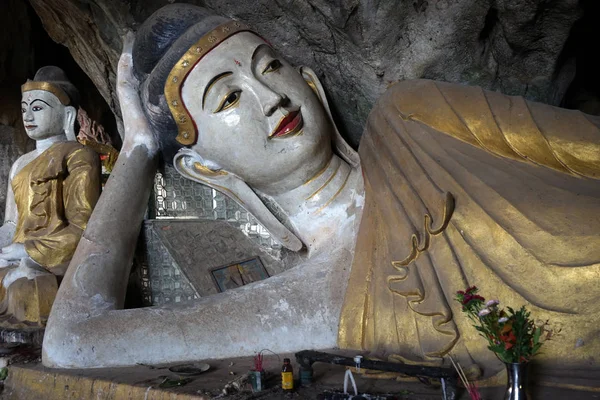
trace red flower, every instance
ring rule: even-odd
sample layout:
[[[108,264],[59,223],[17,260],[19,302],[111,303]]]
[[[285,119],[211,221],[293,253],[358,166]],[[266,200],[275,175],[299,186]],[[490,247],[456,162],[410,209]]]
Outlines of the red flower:
[[[505,346],[505,350],[508,350],[512,348],[516,343],[517,339],[512,329],[512,322],[507,322],[509,323],[506,323],[501,332],[499,337],[502,342],[504,342]]]
[[[476,300],[485,301],[485,300],[482,296],[474,294],[466,293],[461,304],[465,305],[471,302],[472,300]]]
[[[471,294],[474,292],[475,292],[479,289],[475,286],[471,286],[473,287],[469,287],[466,291],[466,293]]]

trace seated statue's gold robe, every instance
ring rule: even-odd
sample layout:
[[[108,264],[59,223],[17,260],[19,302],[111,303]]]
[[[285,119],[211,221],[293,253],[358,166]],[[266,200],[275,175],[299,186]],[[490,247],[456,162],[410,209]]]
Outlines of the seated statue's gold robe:
[[[92,150],[74,141],[55,143],[18,172],[11,182],[18,211],[18,220],[13,243],[23,243],[28,256],[52,274],[40,276],[30,279],[22,278],[12,283],[8,289],[0,286],[0,321],[8,321],[10,327],[18,327],[20,322],[38,325],[44,325],[49,313],[57,288],[55,275],[62,276],[72,257],[100,194],[100,176],[101,172],[99,156]],[[9,271],[5,267],[0,273],[0,279]]]
[[[23,243],[28,254],[32,259],[50,271],[65,265],[71,259],[100,194],[100,164],[98,155],[92,150],[74,141],[55,144],[23,168],[12,180],[12,185],[19,216],[14,239],[14,243]],[[59,271],[56,275],[62,275],[63,271]]]
[[[546,320],[557,335],[543,345],[541,353],[534,358],[550,369],[558,368],[600,373],[600,122],[600,118],[471,87],[421,80],[397,83],[386,92],[372,111],[359,149],[365,181],[366,201],[339,330],[339,346],[345,348],[369,350],[374,355],[406,362],[440,363],[445,355],[455,355],[464,367],[479,366],[487,377],[503,368],[454,299],[455,293],[475,284],[487,299],[497,299],[514,309],[526,304],[539,324]]]

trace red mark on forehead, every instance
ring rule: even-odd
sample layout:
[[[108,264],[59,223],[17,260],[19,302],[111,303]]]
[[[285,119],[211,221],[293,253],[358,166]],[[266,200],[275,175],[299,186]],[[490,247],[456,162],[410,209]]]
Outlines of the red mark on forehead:
[[[234,59],[234,61],[236,64],[237,65],[241,67],[242,66],[241,62],[236,59]]]

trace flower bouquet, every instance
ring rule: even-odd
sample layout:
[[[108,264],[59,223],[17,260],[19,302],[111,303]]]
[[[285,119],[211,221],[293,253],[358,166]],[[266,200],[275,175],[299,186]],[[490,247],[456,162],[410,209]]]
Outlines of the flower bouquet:
[[[539,351],[542,344],[542,334],[547,323],[541,326],[536,326],[530,317],[530,313],[523,305],[518,311],[508,306],[506,310],[499,308],[499,300],[487,300],[478,294],[478,288],[474,286],[464,291],[457,291],[456,300],[461,303],[463,312],[474,322],[474,326],[488,342],[488,348],[502,361],[506,363],[521,363],[528,362]]]

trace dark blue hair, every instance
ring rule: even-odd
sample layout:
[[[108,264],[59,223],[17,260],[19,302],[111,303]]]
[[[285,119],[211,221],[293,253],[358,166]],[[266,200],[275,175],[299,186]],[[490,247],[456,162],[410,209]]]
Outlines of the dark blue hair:
[[[175,139],[178,133],[177,126],[166,102],[164,94],[165,82],[172,68],[181,58],[188,49],[204,35],[230,19],[215,15],[209,10],[194,5],[178,3],[165,6],[153,13],[141,26],[136,35],[132,54],[135,77],[140,80],[140,96],[147,116],[154,133],[158,140],[165,162],[171,163],[175,154],[183,145],[179,144]]]

